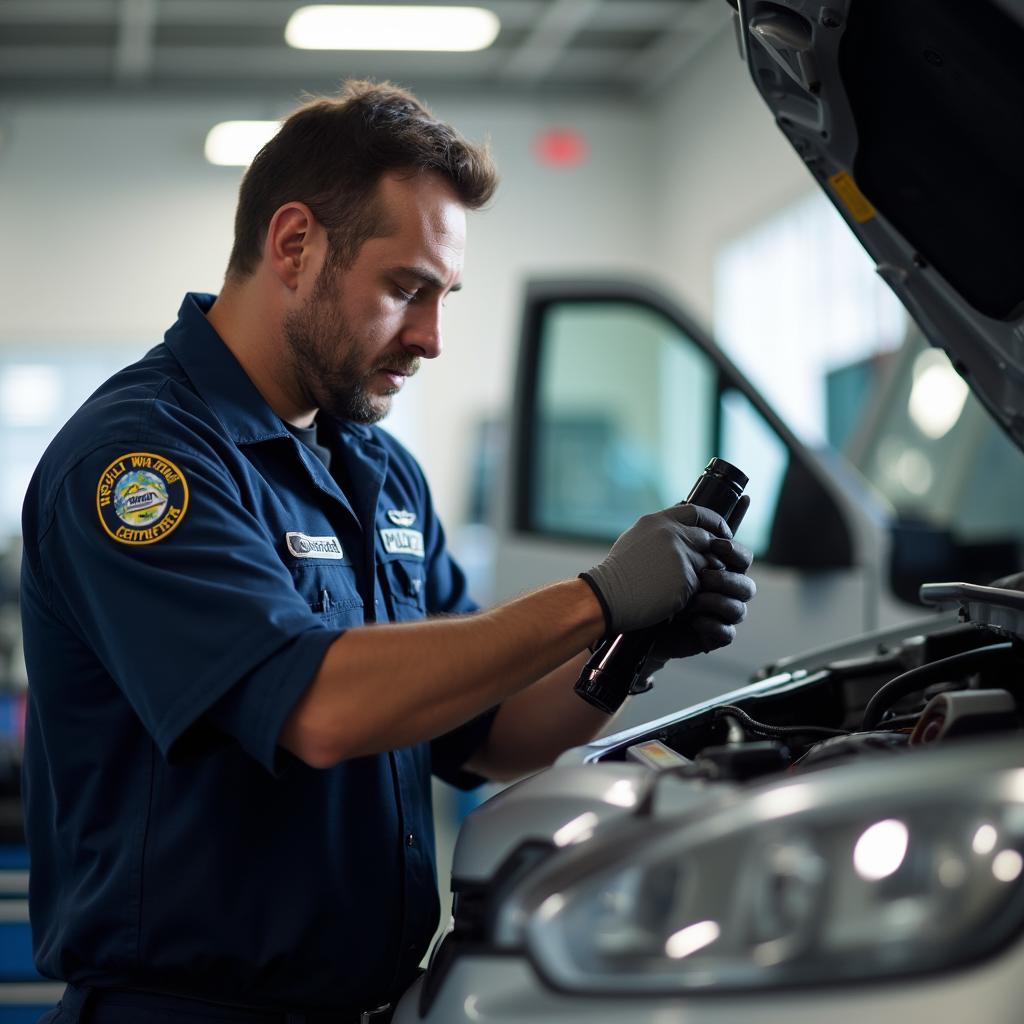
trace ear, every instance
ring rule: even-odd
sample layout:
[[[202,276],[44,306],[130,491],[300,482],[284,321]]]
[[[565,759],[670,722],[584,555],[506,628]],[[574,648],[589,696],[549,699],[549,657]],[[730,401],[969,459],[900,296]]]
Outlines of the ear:
[[[289,289],[298,290],[305,280],[314,281],[317,275],[325,253],[326,233],[307,206],[300,202],[290,202],[279,208],[270,221],[264,246],[263,258],[274,275]]]

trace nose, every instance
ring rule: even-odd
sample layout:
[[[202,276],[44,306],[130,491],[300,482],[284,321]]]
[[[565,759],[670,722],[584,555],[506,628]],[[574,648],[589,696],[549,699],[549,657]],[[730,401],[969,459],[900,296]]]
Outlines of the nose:
[[[401,335],[402,344],[422,358],[432,359],[440,355],[443,347],[441,326],[442,310],[440,299],[420,303],[410,306],[406,322]]]

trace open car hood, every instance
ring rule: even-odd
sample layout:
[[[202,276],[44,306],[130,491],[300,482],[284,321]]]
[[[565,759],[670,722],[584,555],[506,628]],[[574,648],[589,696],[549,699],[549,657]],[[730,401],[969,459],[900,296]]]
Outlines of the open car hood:
[[[738,0],[738,37],[753,80],[784,134],[877,264],[878,271],[897,294],[932,345],[942,348],[975,393],[1020,448],[1024,439],[1024,0]]]

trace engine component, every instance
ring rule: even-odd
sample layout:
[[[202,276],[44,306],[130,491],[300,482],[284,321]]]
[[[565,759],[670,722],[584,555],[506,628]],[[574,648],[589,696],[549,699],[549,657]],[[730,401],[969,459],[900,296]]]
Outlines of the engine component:
[[[641,764],[656,771],[685,766],[694,763],[667,746],[659,740],[653,739],[629,747],[626,752],[627,759]]]
[[[848,734],[846,730],[836,729],[820,726],[784,725],[773,725],[757,721],[737,705],[723,705],[714,709],[714,717],[727,719],[734,716],[749,732],[770,737],[778,737],[802,734],[822,736],[844,736]]]
[[[792,759],[790,750],[779,740],[760,740],[737,745],[733,744],[705,748],[696,759],[696,765],[705,777],[740,781],[757,778],[786,770]]]
[[[998,643],[961,653],[939,661],[926,664],[897,676],[878,690],[869,702],[865,710],[861,727],[862,731],[872,731],[878,726],[885,711],[900,699],[926,687],[930,683],[947,680],[967,673],[1008,657],[1012,651],[1012,642]]]
[[[903,750],[907,747],[909,738],[906,732],[884,731],[882,732],[859,733],[827,739],[817,743],[793,764],[793,769],[815,768],[833,764],[837,761],[868,754],[887,753]]]
[[[922,745],[956,737],[1019,727],[1020,723],[1015,699],[1008,691],[1001,689],[946,692],[935,696],[924,709],[910,737],[910,745]]]

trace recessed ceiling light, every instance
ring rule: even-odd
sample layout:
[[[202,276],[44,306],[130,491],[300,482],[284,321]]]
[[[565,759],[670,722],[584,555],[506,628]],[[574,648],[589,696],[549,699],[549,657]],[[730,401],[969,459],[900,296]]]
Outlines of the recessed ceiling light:
[[[247,166],[259,151],[273,136],[280,126],[278,121],[239,121],[218,122],[207,134],[204,146],[204,155],[210,163],[221,166]]]
[[[294,48],[326,50],[477,51],[492,45],[500,28],[500,21],[492,11],[477,7],[380,5],[316,5],[299,8],[290,17],[285,30],[285,41]]]

